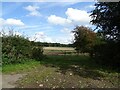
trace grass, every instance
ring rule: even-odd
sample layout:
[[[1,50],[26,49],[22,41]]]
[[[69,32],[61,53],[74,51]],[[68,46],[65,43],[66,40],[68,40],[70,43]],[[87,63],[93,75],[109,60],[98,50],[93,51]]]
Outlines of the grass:
[[[43,88],[41,87],[48,88],[87,88],[106,88],[108,87],[113,88],[118,87],[118,74],[116,71],[112,70],[110,70],[110,68],[103,67],[94,63],[94,61],[87,56],[79,55],[80,56],[61,55],[63,56],[57,55],[53,56],[52,54],[52,56],[48,56],[43,60],[39,62],[35,61],[27,62],[25,64],[7,65],[3,67],[3,72],[6,73],[28,73],[29,71],[29,74],[21,80],[17,82],[17,87],[32,88]]]
[[[14,64],[6,65],[2,66],[2,72],[5,74],[10,74],[10,73],[14,74],[19,73],[23,73],[28,72],[35,68],[39,65],[40,65],[39,62],[33,60],[33,61],[26,62],[21,64],[22,63],[18,64]]]

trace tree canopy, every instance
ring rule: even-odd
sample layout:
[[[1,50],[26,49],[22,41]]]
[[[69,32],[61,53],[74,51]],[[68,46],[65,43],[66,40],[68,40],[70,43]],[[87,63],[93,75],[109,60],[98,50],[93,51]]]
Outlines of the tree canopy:
[[[73,32],[75,37],[74,42],[74,46],[75,46],[77,51],[79,52],[77,53],[82,52],[90,52],[95,43],[96,35],[92,30],[93,29],[91,29],[87,27],[81,26],[77,26],[74,30]]]
[[[95,5],[96,7],[92,12],[91,16],[92,18],[91,22],[92,24],[97,26],[98,31],[101,32],[101,33],[104,37],[105,39],[115,41],[120,41],[120,2],[97,2]]]
[[[95,9],[93,10],[91,15],[90,15],[92,18],[91,23],[94,25],[96,25],[96,29],[98,30],[99,35],[103,38],[106,43],[102,44],[96,45],[94,51],[95,49],[94,54],[95,52],[95,58],[97,58],[96,61],[100,61],[102,63],[106,65],[113,66],[118,68],[118,67],[120,64],[120,2],[97,2],[95,5]]]

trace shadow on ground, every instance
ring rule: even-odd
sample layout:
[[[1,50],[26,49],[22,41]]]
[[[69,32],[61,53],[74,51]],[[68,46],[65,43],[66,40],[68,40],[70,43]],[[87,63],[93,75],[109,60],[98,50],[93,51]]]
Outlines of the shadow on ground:
[[[75,75],[78,75],[85,78],[91,78],[95,80],[99,80],[102,76],[103,77],[105,76],[98,70],[102,70],[102,67],[101,67],[94,63],[94,61],[87,56],[70,56],[64,55],[66,56],[62,56],[56,55],[58,56],[47,56],[47,58],[41,61],[41,64],[45,65],[47,67],[52,67],[59,68],[55,71],[57,72],[61,72],[63,74],[67,74],[65,73],[69,71],[71,72]]]

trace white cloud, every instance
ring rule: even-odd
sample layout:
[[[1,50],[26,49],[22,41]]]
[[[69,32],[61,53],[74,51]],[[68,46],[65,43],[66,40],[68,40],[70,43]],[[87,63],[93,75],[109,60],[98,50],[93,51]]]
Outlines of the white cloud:
[[[62,28],[64,29],[60,30],[64,35],[65,36],[61,38],[63,38],[62,42],[66,44],[71,43],[72,43],[74,39],[74,35],[71,31],[71,29],[67,28]],[[65,40],[66,42],[67,43],[64,42]]]
[[[59,17],[55,15],[50,15],[48,18],[48,22],[49,22],[56,25],[64,25],[71,24],[73,22],[70,20],[65,18]]]
[[[14,19],[10,18],[11,19],[7,19],[5,23],[9,25],[14,25],[19,26],[23,26],[24,24],[22,21],[18,19]]]
[[[63,28],[65,29],[60,30],[61,32],[66,33],[70,33],[70,30],[67,28]]]
[[[5,20],[6,19],[0,18],[0,26],[7,25],[22,26],[26,25],[21,21],[22,20],[10,18]]]
[[[45,36],[44,32],[39,32],[35,33],[36,38],[45,38]]]
[[[27,16],[41,16],[41,13],[38,11],[39,7],[37,6],[32,6],[30,5],[26,7],[23,7],[30,12]]]
[[[71,30],[67,28],[62,28],[64,29],[60,30],[61,32],[71,37],[71,38],[75,38],[72,36],[74,35]]]
[[[0,26],[3,26],[5,20],[2,18],[0,18]]]
[[[55,43],[67,44],[71,43],[73,39],[72,34],[68,33],[68,34],[65,35],[67,36],[56,36],[55,39],[53,35],[53,37],[48,36],[43,32],[37,32],[28,39],[31,41],[38,41],[42,42]]]
[[[86,8],[89,8],[94,9],[96,7],[93,5],[88,5],[90,6],[86,6]]]
[[[72,41],[71,37],[56,37],[58,38],[54,39],[55,42],[63,44],[68,44],[72,43]]]
[[[48,22],[56,25],[65,25],[63,26],[68,25],[85,25],[89,24],[90,20],[91,19],[89,15],[91,14],[87,13],[87,11],[76,9],[72,8],[68,8],[66,12],[65,13],[67,17],[67,18],[60,17],[55,15],[50,15],[48,18]]]
[[[90,8],[95,8],[95,6],[93,5],[89,5]]]
[[[71,8],[68,8],[66,12],[66,14],[68,18],[69,19],[74,21],[72,22],[79,22],[81,24],[88,24],[90,22],[90,18],[88,13],[86,11],[82,10],[75,9]]]
[[[30,6],[25,7],[26,10],[31,11],[31,12],[36,10],[40,8],[38,6],[34,6],[28,5]]]
[[[36,32],[35,35],[31,36],[29,39],[30,41],[34,41],[47,42],[53,42],[53,40],[49,37],[47,35],[46,36],[44,32]]]

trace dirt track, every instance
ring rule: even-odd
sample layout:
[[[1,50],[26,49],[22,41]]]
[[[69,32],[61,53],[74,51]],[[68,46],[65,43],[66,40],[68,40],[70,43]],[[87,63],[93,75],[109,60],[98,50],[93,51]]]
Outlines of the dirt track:
[[[13,75],[2,75],[2,88],[15,88],[16,87],[15,82],[27,74],[15,74]],[[0,76],[1,76],[1,75],[0,74]]]

